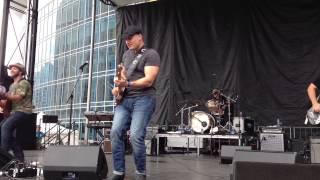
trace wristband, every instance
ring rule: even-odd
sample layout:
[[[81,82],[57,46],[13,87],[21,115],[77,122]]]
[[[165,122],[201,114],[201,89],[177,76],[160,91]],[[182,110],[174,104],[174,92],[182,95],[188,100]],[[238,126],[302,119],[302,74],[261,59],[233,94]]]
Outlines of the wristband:
[[[130,81],[128,81],[127,86],[128,87],[132,86],[132,82]]]

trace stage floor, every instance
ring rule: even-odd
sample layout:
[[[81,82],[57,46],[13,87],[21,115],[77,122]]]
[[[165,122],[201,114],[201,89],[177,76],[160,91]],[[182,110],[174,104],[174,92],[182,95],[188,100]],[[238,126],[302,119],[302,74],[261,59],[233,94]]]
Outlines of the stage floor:
[[[147,179],[152,180],[162,180],[166,179],[171,180],[229,180],[230,178],[229,174],[232,170],[231,165],[227,164],[220,164],[220,158],[217,156],[203,155],[197,156],[195,152],[190,154],[165,154],[158,156],[147,156]],[[43,159],[43,151],[25,151],[26,162],[37,161],[42,165]],[[131,155],[126,155],[126,164],[127,168],[126,173],[126,180],[134,180],[134,173],[135,171],[133,163],[133,159]],[[106,159],[107,157],[109,171],[108,174],[109,178],[112,174],[112,159],[111,154],[106,154]],[[44,177],[37,177],[33,178],[28,178],[29,180],[32,179],[42,180]],[[0,179],[10,179],[5,177],[0,177]]]

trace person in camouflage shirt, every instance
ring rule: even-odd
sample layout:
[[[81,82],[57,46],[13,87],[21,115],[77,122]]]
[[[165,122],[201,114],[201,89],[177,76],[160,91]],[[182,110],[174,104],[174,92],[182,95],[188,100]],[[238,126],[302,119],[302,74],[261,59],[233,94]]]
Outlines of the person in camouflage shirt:
[[[10,103],[9,108],[12,108],[9,117],[8,117],[0,123],[1,127],[1,148],[6,151],[8,151],[12,149],[15,156],[19,161],[24,162],[24,154],[21,145],[17,142],[15,137],[14,132],[17,127],[23,121],[31,118],[32,110],[32,89],[31,85],[28,81],[24,79],[25,72],[25,68],[21,63],[17,63],[9,66],[9,76],[15,81],[11,84],[8,92],[0,94],[1,99],[1,105],[4,107],[9,107],[4,105]]]

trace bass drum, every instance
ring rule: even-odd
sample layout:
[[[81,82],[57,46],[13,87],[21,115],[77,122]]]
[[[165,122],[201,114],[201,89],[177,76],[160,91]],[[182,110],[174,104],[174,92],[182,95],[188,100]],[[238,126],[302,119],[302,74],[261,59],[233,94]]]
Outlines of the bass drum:
[[[209,129],[213,124],[214,127],[214,117],[209,114],[206,113],[202,111],[193,111],[191,114],[191,127],[194,132],[199,133],[203,133]]]

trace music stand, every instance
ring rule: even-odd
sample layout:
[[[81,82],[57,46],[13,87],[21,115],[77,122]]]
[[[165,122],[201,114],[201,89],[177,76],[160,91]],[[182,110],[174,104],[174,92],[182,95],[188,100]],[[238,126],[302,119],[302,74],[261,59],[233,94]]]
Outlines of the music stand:
[[[58,121],[58,116],[56,115],[45,115],[45,113],[42,117],[42,123],[45,123],[44,139],[44,146],[46,143],[46,137],[45,139],[47,132],[47,123],[56,123],[57,125]],[[58,129],[59,127],[57,135],[57,137],[60,145],[60,127],[58,124]],[[50,131],[51,129],[49,125],[48,136],[48,141],[49,139],[50,135]]]

